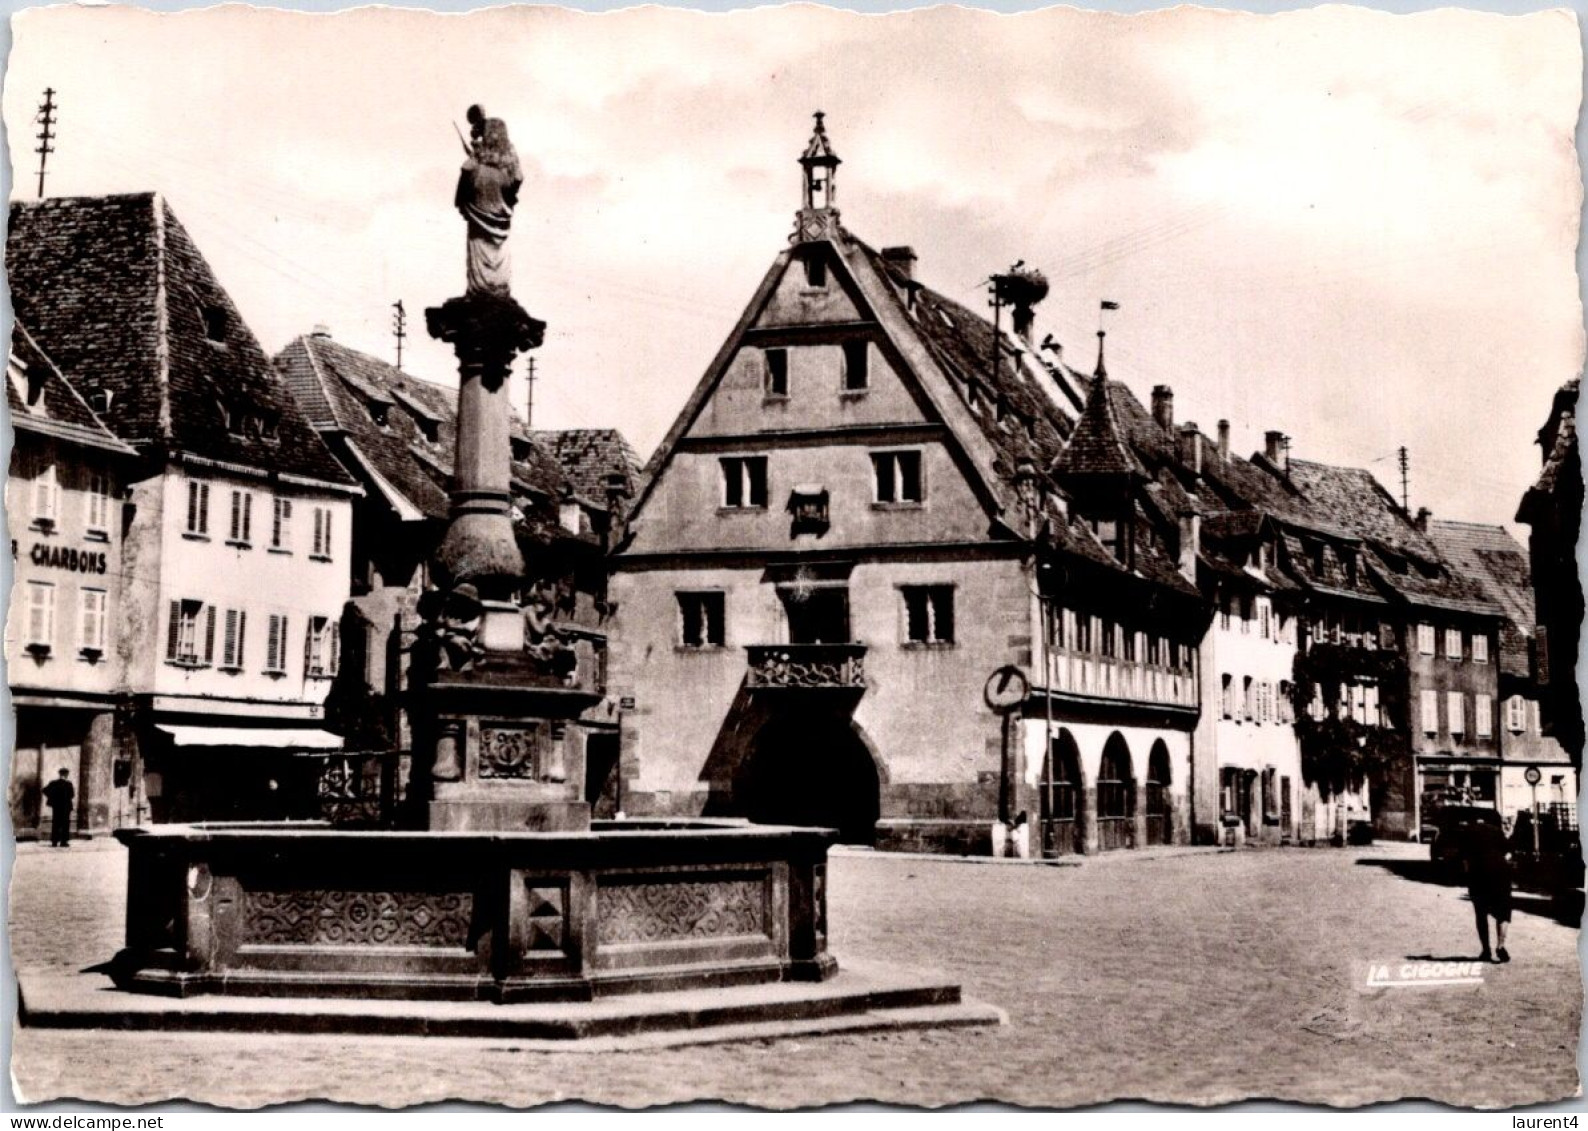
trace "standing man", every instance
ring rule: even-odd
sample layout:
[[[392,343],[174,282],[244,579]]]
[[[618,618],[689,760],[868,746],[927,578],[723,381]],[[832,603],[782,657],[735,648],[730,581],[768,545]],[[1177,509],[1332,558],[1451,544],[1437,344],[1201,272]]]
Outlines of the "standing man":
[[[1463,841],[1463,853],[1467,876],[1469,896],[1473,905],[1483,961],[1510,962],[1506,941],[1512,910],[1512,879],[1505,833],[1498,822],[1472,821],[1467,827]],[[1497,949],[1491,958],[1488,920],[1491,916],[1495,920]]]
[[[51,847],[70,847],[70,821],[76,789],[69,780],[69,770],[63,767],[59,772],[58,778],[44,787],[43,793],[47,804],[51,811]]]

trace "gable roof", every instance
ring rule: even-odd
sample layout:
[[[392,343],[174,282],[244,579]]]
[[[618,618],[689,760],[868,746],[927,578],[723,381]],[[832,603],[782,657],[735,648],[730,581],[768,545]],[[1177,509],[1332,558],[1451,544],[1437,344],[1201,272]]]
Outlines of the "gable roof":
[[[810,240],[804,247],[820,244],[828,250],[836,284],[851,287],[863,319],[874,319],[905,362],[905,377],[919,390],[930,413],[947,425],[951,442],[967,459],[972,487],[996,515],[1015,501],[1013,478],[1023,459],[1030,455],[1043,468],[1057,455],[1071,424],[1057,404],[1040,389],[1038,376],[1021,347],[1003,336],[997,369],[992,366],[993,329],[986,320],[934,291],[908,280],[865,243],[845,232],[837,239]],[[632,515],[638,518],[675,449],[708,402],[746,334],[755,323],[794,258],[793,249],[781,251],[644,469]]]
[[[551,453],[567,480],[572,492],[588,505],[603,509],[606,505],[609,475],[619,476],[627,496],[631,498],[637,493],[641,474],[641,463],[636,453],[621,432],[615,429],[570,429],[566,430],[536,430],[530,434],[539,446]]]
[[[12,426],[18,430],[34,432],[68,442],[128,456],[135,455],[135,450],[115,437],[29,334],[20,320],[14,320],[6,390]]]
[[[1531,675],[1529,643],[1536,622],[1534,595],[1528,556],[1522,546],[1502,526],[1443,520],[1431,520],[1427,532],[1449,563],[1475,581],[1505,613],[1500,640],[1502,674],[1526,678]]]
[[[1304,495],[1309,506],[1363,539],[1374,577],[1384,590],[1404,602],[1425,608],[1487,616],[1500,616],[1501,610],[1477,582],[1450,567],[1432,541],[1408,519],[1393,498],[1368,471],[1293,459],[1288,462],[1288,477]]]
[[[158,194],[145,193],[115,196],[59,198],[11,204],[6,266],[16,313],[64,376],[82,392],[103,391],[111,395],[103,421],[120,439],[144,451],[186,455],[261,474],[281,474],[320,486],[356,491],[355,484],[320,441],[278,378],[269,360],[183,226]]]
[[[450,512],[449,483],[456,442],[456,390],[419,379],[373,356],[336,342],[326,333],[319,331],[294,339],[275,359],[284,382],[314,425],[348,455],[355,475],[375,488],[401,518],[446,520]],[[519,430],[514,446],[513,482],[518,488],[556,500],[568,485],[553,456]]]

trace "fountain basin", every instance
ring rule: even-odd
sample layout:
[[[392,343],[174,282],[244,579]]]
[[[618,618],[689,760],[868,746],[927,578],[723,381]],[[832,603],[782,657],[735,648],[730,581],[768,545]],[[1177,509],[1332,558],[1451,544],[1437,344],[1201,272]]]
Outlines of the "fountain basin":
[[[838,970],[826,947],[826,857],[834,832],[722,821],[595,822],[588,832],[402,832],[341,830],[318,824],[272,823],[168,825],[116,833],[129,852],[126,946],[109,969],[122,989],[180,996],[214,994],[515,1002],[588,1000],[603,995],[789,981],[823,981]]]

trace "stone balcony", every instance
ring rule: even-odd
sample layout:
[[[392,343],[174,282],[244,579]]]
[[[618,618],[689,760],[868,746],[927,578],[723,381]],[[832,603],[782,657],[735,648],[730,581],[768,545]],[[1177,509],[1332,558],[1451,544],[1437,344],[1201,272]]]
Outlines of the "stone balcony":
[[[747,647],[748,657],[747,687],[752,690],[864,690],[864,659],[867,649],[865,645],[853,643],[839,644],[795,644],[751,645]]]

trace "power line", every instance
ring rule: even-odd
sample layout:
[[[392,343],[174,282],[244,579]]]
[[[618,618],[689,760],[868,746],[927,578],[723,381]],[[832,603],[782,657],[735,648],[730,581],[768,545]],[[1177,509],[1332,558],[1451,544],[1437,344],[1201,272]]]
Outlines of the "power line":
[[[41,124],[42,128],[36,136],[41,144],[33,150],[39,157],[38,180],[38,196],[42,199],[44,195],[47,159],[54,149],[51,143],[55,138],[53,131],[57,106],[54,101],[55,90],[47,88],[35,120]]]

